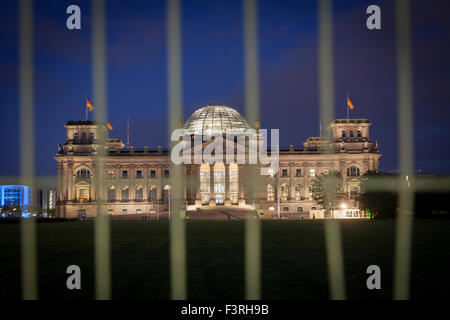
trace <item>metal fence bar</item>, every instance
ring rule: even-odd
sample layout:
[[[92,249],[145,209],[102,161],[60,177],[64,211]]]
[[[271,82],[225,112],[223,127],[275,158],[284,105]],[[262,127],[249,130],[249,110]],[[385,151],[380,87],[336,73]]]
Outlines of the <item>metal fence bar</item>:
[[[106,151],[105,147],[106,139],[106,127],[100,126],[97,135],[98,145],[95,163],[96,170],[95,179],[97,214],[95,221],[95,268],[96,290],[96,298],[100,300],[106,300],[111,299],[111,288],[110,243],[110,223],[104,209],[105,195],[105,172]],[[94,115],[96,120],[106,124],[107,118],[107,93],[106,73],[105,26],[106,22],[105,15],[106,9],[104,0],[96,0],[92,2],[92,47],[93,69],[93,89],[95,105]]]
[[[184,170],[182,165],[178,165],[172,164],[170,178],[171,184],[171,196],[169,200],[170,204],[169,210],[170,218],[170,256],[171,278],[171,298],[175,300],[181,300],[186,299],[187,294],[186,281],[186,250],[185,221],[181,216],[182,204],[184,197]],[[167,0],[167,32],[168,54],[168,94],[169,116],[169,141],[170,141],[172,131],[177,128],[182,118],[182,59],[181,36],[181,5],[180,0]]]
[[[33,99],[34,91],[34,83],[33,78],[34,74],[33,51],[33,0],[21,0],[19,4],[19,44],[20,64],[19,68],[20,94],[20,149],[21,153],[20,162],[20,184],[29,186],[34,189],[34,103]],[[34,219],[22,219],[21,224],[21,242],[22,248],[21,252],[22,282],[22,297],[26,300],[33,300],[38,299],[37,256],[37,249],[36,224]]]
[[[412,222],[414,195],[414,190],[410,188],[406,180],[407,178],[413,185],[414,163],[413,134],[413,106],[412,83],[411,37],[410,32],[410,4],[409,0],[396,0],[397,44],[397,69],[398,113],[399,136],[398,143],[400,166],[400,173],[399,177],[400,181],[398,218],[396,222],[396,248],[394,278],[394,299],[409,299],[410,268],[412,235]]]
[[[320,113],[322,124],[329,124],[334,118],[334,83],[333,78],[334,74],[333,57],[333,35],[332,30],[333,26],[332,13],[332,8],[333,4],[332,0],[320,0],[318,4],[319,28],[319,97]],[[325,241],[326,245],[330,294],[330,298],[334,300],[341,300],[346,298],[345,289],[345,279],[340,229],[338,221],[325,220]],[[332,190],[332,183],[326,183],[326,192],[330,198],[334,195],[336,190]]]
[[[258,63],[258,9],[257,0],[243,0],[244,45],[245,87],[245,108],[247,119],[252,127],[259,119],[259,86]],[[255,215],[249,215],[245,223],[245,298],[251,300],[261,299],[261,227],[259,219],[255,219]],[[255,198],[256,175],[259,175],[256,165],[247,165],[246,182],[246,189],[247,197],[246,201],[253,202]]]

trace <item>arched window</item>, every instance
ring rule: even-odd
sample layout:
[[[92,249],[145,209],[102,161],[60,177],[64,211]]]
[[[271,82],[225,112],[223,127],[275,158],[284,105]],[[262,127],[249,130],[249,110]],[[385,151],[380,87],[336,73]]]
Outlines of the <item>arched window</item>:
[[[361,131],[358,131],[357,134],[358,138],[361,138],[362,136]]]
[[[76,178],[81,179],[87,179],[85,178],[89,179],[91,175],[90,170],[89,170],[85,168],[78,170],[76,174]]]
[[[350,131],[350,137],[354,137],[353,131]]]
[[[110,186],[108,189],[107,198],[108,202],[114,202],[115,200],[115,188],[114,186]]]
[[[350,166],[352,167],[347,168],[347,176],[360,176],[360,170],[359,168],[355,166]]]
[[[82,133],[82,143],[86,143],[87,137],[86,132]]]
[[[346,131],[342,131],[342,138],[346,138]]]
[[[283,184],[280,189],[281,189],[281,199],[282,201],[286,201],[288,200],[289,190],[289,186],[285,184]]]
[[[124,202],[128,202],[129,200],[129,188],[127,186],[122,188],[122,196],[121,201]]]
[[[139,185],[136,189],[135,194],[135,201],[140,202],[144,201],[143,200],[143,188],[140,186]]]
[[[153,203],[156,203],[157,201],[157,188],[156,186],[152,186],[150,189],[149,194],[149,201]]]
[[[169,202],[170,189],[171,189],[170,185],[166,185],[164,188],[163,196],[164,204],[168,204]]]
[[[274,187],[270,184],[268,184],[267,187],[267,201],[275,201],[275,192]]]

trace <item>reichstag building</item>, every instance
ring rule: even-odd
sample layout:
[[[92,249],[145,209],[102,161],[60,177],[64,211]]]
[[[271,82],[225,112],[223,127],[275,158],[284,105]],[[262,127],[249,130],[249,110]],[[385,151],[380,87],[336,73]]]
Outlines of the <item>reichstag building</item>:
[[[302,146],[279,149],[278,173],[264,176],[259,180],[253,201],[249,201],[245,182],[247,165],[236,163],[219,163],[183,164],[185,177],[194,183],[187,183],[184,192],[184,203],[188,211],[202,209],[207,213],[208,209],[229,208],[243,208],[259,210],[262,217],[274,217],[280,210],[283,216],[318,218],[324,218],[324,213],[311,198],[310,187],[316,176],[331,170],[340,172],[343,178],[343,187],[351,200],[359,192],[361,176],[368,170],[378,171],[380,155],[377,142],[372,142],[369,132],[371,124],[367,119],[337,119],[328,124],[325,137],[309,137]],[[104,124],[91,121],[69,121],[65,126],[66,131],[65,144],[59,145],[56,157],[58,181],[57,192],[57,215],[61,217],[74,217],[81,216],[94,217],[97,213],[97,194],[103,191],[106,213],[113,215],[140,214],[145,215],[168,212],[169,208],[170,194],[171,157],[168,151],[161,147],[125,148],[123,142],[119,139],[108,138],[106,142],[107,150],[104,190],[96,190],[94,179],[96,172],[95,165],[98,145],[97,134],[107,130]],[[238,132],[244,132],[251,127],[244,117],[231,107],[214,105],[201,108],[195,111],[182,125],[191,135],[203,135],[224,134],[228,128]],[[357,209],[355,201],[350,201],[335,218],[362,218],[367,217]],[[259,129],[259,124],[254,124],[253,128]]]

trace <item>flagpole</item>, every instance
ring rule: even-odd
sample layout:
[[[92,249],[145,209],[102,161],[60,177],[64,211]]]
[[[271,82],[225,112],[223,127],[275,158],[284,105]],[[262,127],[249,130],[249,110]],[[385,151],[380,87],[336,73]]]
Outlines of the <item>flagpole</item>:
[[[86,116],[86,121],[88,121],[88,114],[87,99],[87,93],[85,97],[85,102]]]

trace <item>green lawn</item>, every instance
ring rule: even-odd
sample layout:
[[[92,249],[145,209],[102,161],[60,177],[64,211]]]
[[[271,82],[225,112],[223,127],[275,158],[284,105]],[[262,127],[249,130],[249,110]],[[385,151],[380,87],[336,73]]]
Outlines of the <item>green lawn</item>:
[[[324,221],[262,221],[262,253],[262,286],[264,299],[328,299],[328,284],[324,237]],[[192,299],[244,299],[244,235],[245,221],[187,221],[187,257],[188,297]],[[139,221],[113,221],[111,225],[112,253],[112,282],[113,298],[150,299],[168,299],[170,294],[168,221],[143,222]],[[94,263],[93,222],[69,222],[65,223],[38,223],[39,293],[41,299],[94,299]],[[342,226],[347,294],[349,299],[390,299],[392,295],[392,281],[395,225],[394,221],[343,221]],[[414,225],[414,235],[411,290],[413,298],[450,299],[450,220],[415,220]],[[20,224],[0,225],[0,299],[11,298],[20,298]],[[366,287],[366,267],[372,264],[380,265],[382,273],[382,290],[369,291]],[[82,290],[66,290],[66,267],[72,264],[80,265],[82,272]]]

